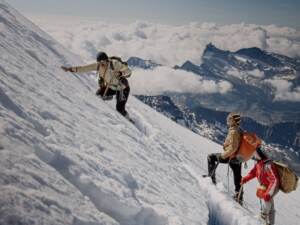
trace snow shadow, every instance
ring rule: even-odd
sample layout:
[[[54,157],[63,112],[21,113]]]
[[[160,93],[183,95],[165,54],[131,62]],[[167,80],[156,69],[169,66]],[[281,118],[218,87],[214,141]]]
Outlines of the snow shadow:
[[[45,127],[39,122],[35,119],[26,114],[24,110],[15,103],[14,102],[0,87],[0,104],[5,108],[13,112],[19,117],[29,122],[34,128],[37,131],[42,135],[45,137],[49,135],[50,135],[46,127]]]
[[[137,206],[129,205],[125,203],[112,192],[103,189],[95,184],[91,178],[86,176],[74,162],[70,159],[64,155],[59,152],[53,154],[46,154],[40,151],[41,152],[36,152],[40,159],[47,163],[57,171],[67,180],[73,185],[85,196],[87,196],[97,209],[101,212],[106,214],[121,224],[119,225],[168,225],[167,219],[155,212],[152,208],[148,208]],[[49,159],[49,155],[52,155],[50,161]]]

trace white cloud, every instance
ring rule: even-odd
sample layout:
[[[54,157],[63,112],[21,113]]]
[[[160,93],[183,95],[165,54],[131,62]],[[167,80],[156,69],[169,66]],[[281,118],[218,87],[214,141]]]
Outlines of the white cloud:
[[[117,55],[126,59],[131,56],[137,56],[146,59],[150,59],[169,66],[179,65],[188,60],[198,64],[200,63],[200,58],[207,44],[211,42],[220,48],[234,51],[243,48],[256,46],[271,51],[291,56],[300,56],[300,32],[294,29],[286,27],[278,27],[274,25],[266,26],[262,26],[250,24],[238,24],[218,26],[212,23],[192,23],[181,26],[164,25],[145,22],[137,22],[129,24],[114,24],[77,18],[63,17],[65,18],[34,16],[29,17],[58,40],[74,52],[80,55],[87,61],[93,60],[97,51],[102,50],[106,51],[111,55]]]
[[[232,89],[232,84],[226,81],[221,81],[217,82],[209,80],[205,80],[200,76],[193,73],[180,70],[175,70],[168,67],[162,66],[151,70],[135,69],[133,74],[130,79],[130,81],[132,88],[133,94],[137,94],[157,95],[166,92],[191,93],[199,93],[204,94],[219,93],[224,94]]]
[[[246,71],[247,74],[254,77],[259,78],[263,78],[264,76],[264,71],[260,71],[259,69],[255,69],[251,71]]]
[[[268,79],[264,82],[271,84],[275,89],[275,99],[273,100],[280,101],[290,101],[299,102],[300,100],[300,88],[299,86],[294,88],[293,87],[292,83],[288,81],[279,79]]]
[[[259,78],[263,78],[265,76],[264,71],[258,70],[260,69],[256,69],[249,71],[240,71],[234,68],[232,68],[227,71],[227,74],[234,76],[240,79],[246,79],[250,77]]]

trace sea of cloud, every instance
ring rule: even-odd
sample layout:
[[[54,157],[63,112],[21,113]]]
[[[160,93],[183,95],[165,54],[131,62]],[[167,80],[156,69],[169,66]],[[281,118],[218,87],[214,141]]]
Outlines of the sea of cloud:
[[[147,22],[136,22],[128,24],[117,24],[96,20],[98,19],[86,19],[71,17],[61,17],[29,15],[29,18],[74,52],[81,55],[87,61],[94,59],[96,54],[99,50],[103,50],[107,52],[111,55],[118,55],[125,59],[134,56],[152,60],[159,63],[170,66],[179,65],[189,60],[197,64],[201,63],[201,56],[207,44],[211,42],[218,47],[222,49],[235,51],[241,48],[254,47],[258,47],[270,51],[294,57],[300,57],[300,31],[287,27],[279,27],[275,25],[263,26],[252,24],[247,24],[217,25],[213,23],[192,23],[180,26],[160,24]]]
[[[293,87],[293,84],[290,82],[286,80],[278,79],[267,79],[263,82],[269,83],[275,90],[275,96],[274,100],[277,101],[290,101],[299,102],[300,100],[300,88],[299,86]]]
[[[222,49],[234,51],[242,48],[253,47],[258,47],[270,51],[294,57],[300,57],[300,31],[287,27],[280,27],[275,25],[263,26],[252,24],[247,24],[217,25],[213,23],[193,23],[179,26],[153,23],[140,21],[127,24],[117,24],[90,18],[86,19],[75,17],[63,17],[39,15],[27,15],[31,20],[51,35],[69,49],[82,57],[84,61],[89,62],[94,61],[97,53],[101,50],[106,52],[110,55],[120,56],[124,61],[133,55],[145,59],[149,59],[165,66],[148,71],[140,70],[135,70],[134,75],[131,79],[132,89],[135,94],[160,94],[167,91],[176,92],[207,93],[225,93],[233,89],[232,84],[224,81],[214,82],[216,81],[205,80],[200,76],[190,73],[181,71],[177,71],[171,68],[175,65],[182,65],[187,59],[197,64],[201,64],[201,56],[207,44],[211,42],[218,47]],[[271,80],[267,82],[273,86],[276,93],[275,100],[281,100],[300,101],[299,92],[299,87],[293,88],[289,82],[283,81]],[[257,71],[252,71],[249,75],[263,78],[264,74]]]
[[[216,93],[223,94],[227,92],[232,90],[232,84],[226,81],[220,81],[218,82],[210,80],[206,80],[199,76],[193,73],[180,70],[175,70],[169,67],[162,66],[151,70],[135,69],[131,80],[131,84],[133,93],[139,95],[157,95],[163,92],[191,93],[211,94]]]

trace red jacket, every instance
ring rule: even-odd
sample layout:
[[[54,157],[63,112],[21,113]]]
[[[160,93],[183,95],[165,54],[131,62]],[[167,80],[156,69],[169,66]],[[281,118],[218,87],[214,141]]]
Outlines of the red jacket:
[[[265,193],[270,195],[272,197],[276,189],[278,189],[279,185],[279,178],[277,170],[275,166],[271,161],[267,160],[259,160],[251,170],[246,177],[242,179],[246,182],[254,178],[256,176],[260,184],[266,187],[266,191]]]

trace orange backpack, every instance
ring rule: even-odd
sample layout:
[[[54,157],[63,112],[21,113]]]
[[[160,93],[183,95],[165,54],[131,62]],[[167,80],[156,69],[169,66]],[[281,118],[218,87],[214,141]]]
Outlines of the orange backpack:
[[[261,140],[255,133],[246,132],[242,132],[241,134],[241,138],[239,148],[236,153],[235,156],[237,159],[243,162],[245,162],[252,158],[253,155],[257,148],[258,147],[260,146],[262,141]]]

